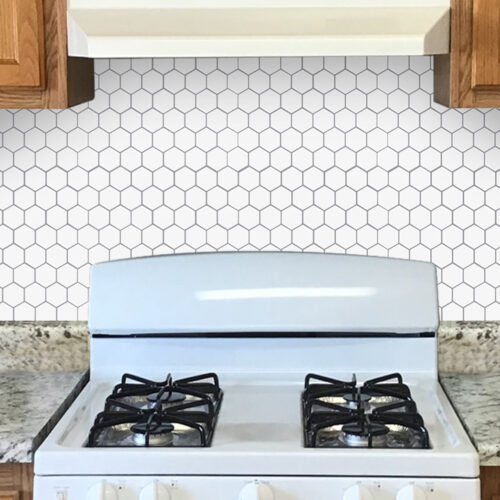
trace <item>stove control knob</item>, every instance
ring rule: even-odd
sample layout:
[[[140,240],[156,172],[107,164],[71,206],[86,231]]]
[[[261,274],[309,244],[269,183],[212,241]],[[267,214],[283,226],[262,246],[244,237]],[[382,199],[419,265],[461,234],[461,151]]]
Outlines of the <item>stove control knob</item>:
[[[356,485],[347,489],[343,497],[343,500],[373,500],[373,497],[369,490],[364,486],[360,485]]]
[[[268,485],[258,482],[254,482],[246,485],[244,487],[241,491],[239,496],[239,500],[274,500],[274,495],[272,489]]]
[[[105,481],[100,482],[95,484],[88,490],[87,496],[87,500],[118,500],[118,493],[115,487],[111,484]]]
[[[168,490],[164,485],[157,481],[153,481],[155,482],[150,483],[142,489],[140,493],[139,500],[170,500],[170,494]]]
[[[396,500],[426,500],[427,496],[423,490],[417,486],[413,485],[408,485],[401,489],[397,494]]]

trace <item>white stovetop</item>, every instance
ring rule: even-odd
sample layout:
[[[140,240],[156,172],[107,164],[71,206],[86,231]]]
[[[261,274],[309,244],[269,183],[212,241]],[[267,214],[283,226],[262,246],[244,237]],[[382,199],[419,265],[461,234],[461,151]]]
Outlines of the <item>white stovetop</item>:
[[[243,474],[308,475],[386,475],[468,477],[476,477],[478,473],[477,455],[437,381],[430,377],[405,377],[430,435],[432,450],[342,449],[312,449],[303,447],[300,396],[304,386],[299,377],[273,380],[233,375],[229,377],[221,376],[221,387],[225,393],[211,448],[85,448],[87,436],[96,414],[103,409],[105,399],[114,383],[92,383],[85,389],[36,454],[35,467],[36,474],[175,474]],[[350,379],[347,374],[335,374],[336,378]]]

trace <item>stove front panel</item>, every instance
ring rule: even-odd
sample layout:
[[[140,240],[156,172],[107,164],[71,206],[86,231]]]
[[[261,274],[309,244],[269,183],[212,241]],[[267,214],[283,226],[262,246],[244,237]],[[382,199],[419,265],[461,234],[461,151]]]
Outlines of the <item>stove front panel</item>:
[[[390,478],[380,477],[373,478],[339,477],[263,477],[241,476],[236,477],[144,476],[113,476],[109,477],[91,476],[36,476],[34,497],[38,500],[243,500],[349,500],[353,499],[374,500],[395,500],[417,498],[421,500],[480,500],[480,490],[479,479]]]

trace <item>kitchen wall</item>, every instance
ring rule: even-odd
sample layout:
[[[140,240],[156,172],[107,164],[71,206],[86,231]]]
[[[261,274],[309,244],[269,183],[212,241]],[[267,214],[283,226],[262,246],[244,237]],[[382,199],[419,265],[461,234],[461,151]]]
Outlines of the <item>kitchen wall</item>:
[[[500,110],[450,110],[432,103],[432,60],[428,57],[352,57],[342,58],[123,60],[96,60],[96,97],[93,102],[63,111],[0,110],[0,319],[86,319],[89,264],[104,260],[163,253],[226,250],[284,250],[350,253],[430,260],[438,266],[441,311],[444,319],[500,319]]]

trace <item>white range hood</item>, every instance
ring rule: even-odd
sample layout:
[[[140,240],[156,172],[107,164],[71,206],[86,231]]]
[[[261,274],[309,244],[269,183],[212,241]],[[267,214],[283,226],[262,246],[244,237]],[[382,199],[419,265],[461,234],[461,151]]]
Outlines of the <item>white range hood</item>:
[[[405,55],[440,54],[449,52],[449,22],[450,0],[68,0],[68,37],[69,55],[95,58],[106,57],[193,57],[256,56]]]

